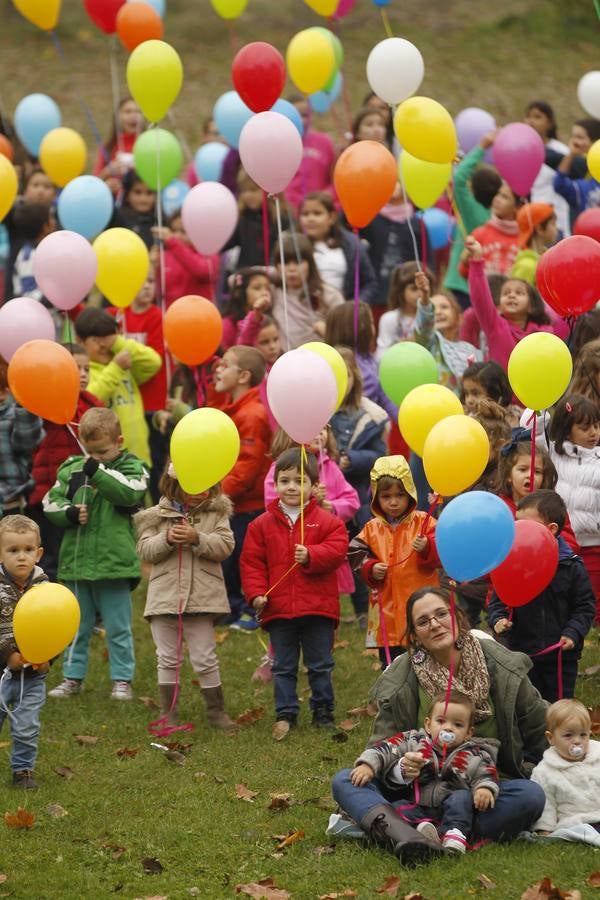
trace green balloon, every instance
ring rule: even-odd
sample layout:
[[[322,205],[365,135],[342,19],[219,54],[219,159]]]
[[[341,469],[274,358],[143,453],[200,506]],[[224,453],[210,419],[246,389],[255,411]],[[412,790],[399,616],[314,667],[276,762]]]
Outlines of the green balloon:
[[[381,359],[379,373],[380,383],[385,393],[392,402],[399,405],[410,391],[423,384],[437,384],[439,379],[437,364],[431,353],[419,344],[409,341],[398,343],[386,350]]]
[[[158,190],[165,187],[178,176],[183,165],[183,155],[181,146],[177,138],[173,134],[166,130],[158,128],[151,128],[141,134],[136,140],[133,153],[136,172],[145,183],[153,190]]]
[[[342,44],[338,37],[330,30],[322,26],[314,26],[312,30],[322,33],[330,41],[334,54],[334,68],[328,81],[321,90],[328,91],[332,88],[338,73],[344,62],[344,53]]]

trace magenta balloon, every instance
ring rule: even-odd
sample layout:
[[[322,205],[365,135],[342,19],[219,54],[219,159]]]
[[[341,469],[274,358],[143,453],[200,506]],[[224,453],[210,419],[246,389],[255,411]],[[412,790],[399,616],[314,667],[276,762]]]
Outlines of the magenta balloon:
[[[500,130],[494,142],[493,149],[493,161],[500,174],[519,197],[524,197],[528,195],[544,161],[545,155],[544,145],[541,138],[535,130],[525,123],[511,123]]]
[[[242,164],[252,179],[268,193],[275,194],[284,190],[288,185],[297,171],[302,160],[303,150],[302,140],[296,126],[285,116],[272,110],[255,114],[244,126],[240,136],[239,151]]]
[[[71,310],[84,299],[93,287],[97,272],[97,257],[88,240],[79,234],[68,230],[52,233],[43,239],[37,248],[33,258],[33,272],[39,288],[55,307],[63,311]]]
[[[56,328],[50,312],[45,308],[41,302],[29,297],[19,297],[9,301],[0,308],[0,354],[8,363],[19,347],[32,340],[47,340],[54,341],[56,337]]]
[[[480,108],[475,107],[471,107],[463,110],[457,115],[454,121],[459,145],[465,154],[469,152],[478,144],[485,135],[496,129],[496,123],[494,117],[486,111]]]
[[[185,198],[182,207],[182,219],[185,230],[196,250],[201,254],[208,255],[218,254],[234,232],[238,219],[238,207],[235,197],[228,188],[217,182],[204,182],[192,188]]]
[[[311,351],[300,348],[285,353],[275,362],[268,376],[267,385],[267,395],[270,408],[276,420],[286,433],[299,443],[309,443],[314,439],[329,420],[336,407],[338,394],[336,381],[332,369],[324,359]]]
[[[350,13],[355,6],[356,0],[340,0],[337,8],[334,14],[334,18],[340,19],[344,17]]]

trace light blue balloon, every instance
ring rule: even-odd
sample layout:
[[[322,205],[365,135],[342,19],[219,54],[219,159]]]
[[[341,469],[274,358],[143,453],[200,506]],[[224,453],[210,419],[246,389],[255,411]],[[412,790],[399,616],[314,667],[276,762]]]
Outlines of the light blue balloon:
[[[61,125],[62,117],[59,107],[51,97],[40,93],[36,93],[24,97],[18,104],[15,111],[14,120],[15,129],[20,140],[30,154],[37,158],[39,154],[40,144],[47,133]]]
[[[110,190],[104,181],[96,176],[84,175],[74,179],[67,184],[60,194],[57,205],[58,218],[63,228],[77,233],[91,241],[106,228],[112,217],[114,201]]]
[[[472,491],[460,495],[451,500],[441,513],[435,532],[436,546],[444,569],[449,576],[459,582],[470,581],[488,574],[503,562],[511,550],[515,535],[515,525],[512,513],[506,504],[496,495],[483,491]]]
[[[378,7],[386,7],[390,5],[391,0],[373,0],[375,6]]]
[[[304,127],[301,115],[295,106],[285,99],[278,99],[271,109],[271,111],[279,113],[289,119],[296,127],[301,137],[304,135]]]
[[[332,105],[339,97],[342,90],[343,82],[343,78],[342,73],[338,72],[330,91],[321,91],[311,94],[309,97],[310,104],[314,112],[321,114],[328,112]]]
[[[162,208],[167,217],[171,216],[179,212],[190,189],[189,185],[185,182],[179,179],[175,179],[161,191],[161,196]]]
[[[446,247],[449,243],[452,236],[453,228],[452,221],[446,211],[433,207],[424,211],[423,216],[427,230],[427,235],[431,249],[436,250]]]
[[[166,11],[166,0],[127,0],[128,3],[143,2],[153,7],[160,17],[163,19]]]
[[[232,148],[238,149],[241,131],[248,120],[252,117],[253,113],[242,100],[236,91],[228,91],[217,100],[213,110],[213,119],[218,130]]]
[[[229,148],[224,144],[216,141],[212,141],[207,143],[200,147],[196,153],[194,161],[194,165],[197,176],[202,182],[209,181],[216,182],[220,181],[224,161],[229,152]]]

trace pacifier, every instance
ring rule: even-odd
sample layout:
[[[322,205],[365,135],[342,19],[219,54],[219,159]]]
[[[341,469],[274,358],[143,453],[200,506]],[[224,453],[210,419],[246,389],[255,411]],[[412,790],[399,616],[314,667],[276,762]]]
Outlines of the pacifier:
[[[450,744],[454,742],[455,736],[454,732],[447,730],[441,730],[438,735],[438,739],[441,744]]]
[[[569,755],[576,759],[583,757],[584,753],[584,747],[580,745],[569,745]]]

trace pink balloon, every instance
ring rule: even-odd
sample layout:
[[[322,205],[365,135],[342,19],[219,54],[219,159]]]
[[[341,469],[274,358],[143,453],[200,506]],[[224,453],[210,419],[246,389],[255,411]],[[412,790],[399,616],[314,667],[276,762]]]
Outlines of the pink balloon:
[[[204,182],[193,187],[186,196],[182,208],[182,219],[184,228],[197,251],[205,255],[212,255],[220,252],[235,230],[239,215],[236,199],[230,190],[218,182]]]
[[[280,426],[298,443],[310,443],[329,420],[336,407],[338,393],[334,374],[328,363],[312,351],[300,348],[285,353],[275,362],[268,376],[267,385],[267,394],[270,408]]]
[[[341,19],[350,13],[355,6],[356,0],[340,0],[333,18]]]
[[[252,179],[270,194],[279,193],[286,188],[299,168],[303,153],[302,140],[297,128],[288,118],[277,112],[268,111],[256,114],[245,124],[240,135],[239,150],[242,164]]]
[[[500,174],[519,197],[525,197],[530,191],[544,161],[545,155],[544,145],[538,133],[531,127],[524,123],[512,123],[502,128],[496,137],[493,147],[493,161]]]
[[[44,238],[37,248],[33,258],[33,272],[39,288],[55,307],[63,311],[71,310],[87,296],[93,286],[97,271],[97,258],[88,240],[79,234],[67,230],[53,233]]]
[[[51,314],[41,302],[29,297],[19,297],[9,301],[0,308],[0,354],[8,363],[19,347],[32,340],[45,340],[56,341],[56,328]]]

